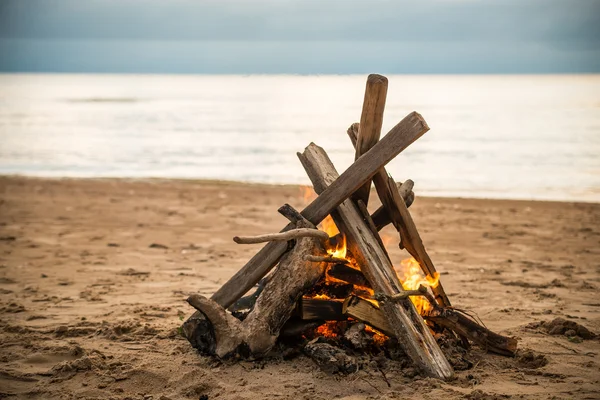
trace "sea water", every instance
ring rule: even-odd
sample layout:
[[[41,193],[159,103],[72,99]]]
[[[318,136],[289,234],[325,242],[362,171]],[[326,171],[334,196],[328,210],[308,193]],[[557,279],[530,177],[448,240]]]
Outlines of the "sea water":
[[[360,119],[366,75],[322,76],[270,75],[136,75],[0,74],[0,173],[57,177],[146,177],[214,179],[272,183],[309,183],[296,154],[312,141],[326,149],[340,173],[353,162],[354,152],[345,130]],[[382,136],[411,111],[419,111],[432,129],[387,165],[387,171],[398,181],[412,178],[418,195],[585,201],[600,202],[600,75],[476,75],[388,75],[389,84]]]

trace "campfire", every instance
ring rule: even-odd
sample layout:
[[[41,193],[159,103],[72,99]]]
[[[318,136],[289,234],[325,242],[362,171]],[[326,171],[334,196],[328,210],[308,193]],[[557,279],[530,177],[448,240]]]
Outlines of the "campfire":
[[[422,116],[415,112],[408,115],[379,141],[387,91],[387,79],[379,75],[369,75],[367,82],[360,123],[352,124],[347,132],[356,154],[355,162],[340,176],[323,148],[311,143],[298,156],[315,190],[307,189],[309,203],[301,212],[286,203],[278,211],[291,222],[278,233],[234,238],[237,244],[267,243],[251,260],[210,298],[199,295],[191,295],[187,302],[197,310],[183,325],[183,332],[193,346],[201,352],[219,357],[241,356],[256,359],[281,351],[284,342],[299,347],[324,369],[333,372],[354,372],[358,367],[344,347],[356,352],[399,351],[424,374],[441,379],[452,378],[454,371],[436,340],[446,335],[465,348],[474,343],[489,351],[504,355],[514,355],[517,341],[492,332],[467,313],[452,306],[433,262],[427,252],[408,209],[415,199],[414,184],[410,179],[398,185],[386,171],[384,166],[429,129]],[[390,223],[398,233],[398,245],[413,256],[393,265],[379,231]],[[382,205],[371,214],[367,209],[372,181]],[[394,239],[385,239],[388,246]]]

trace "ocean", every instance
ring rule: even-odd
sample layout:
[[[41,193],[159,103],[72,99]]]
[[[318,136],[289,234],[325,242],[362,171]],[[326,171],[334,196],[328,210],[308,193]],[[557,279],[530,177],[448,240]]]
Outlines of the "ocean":
[[[217,179],[282,184],[309,184],[296,154],[312,141],[325,148],[340,173],[353,162],[354,152],[346,133],[348,126],[360,119],[366,75],[320,76],[270,75],[144,75],[0,74],[0,174],[57,177],[104,177]],[[387,171],[398,181],[413,178],[417,195],[600,202],[600,75],[447,75],[388,75],[389,84],[382,136],[411,111],[419,111],[432,129],[387,165]]]

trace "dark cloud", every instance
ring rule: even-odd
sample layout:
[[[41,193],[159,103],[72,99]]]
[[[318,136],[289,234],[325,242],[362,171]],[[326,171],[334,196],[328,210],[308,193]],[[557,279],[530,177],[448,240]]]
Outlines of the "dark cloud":
[[[219,69],[219,62],[236,62],[238,72],[307,72],[313,64],[318,64],[314,72],[348,69],[347,62],[357,66],[349,72],[358,72],[365,61],[342,54],[350,48],[364,53],[374,46],[383,51],[414,51],[420,46],[430,54],[419,54],[421,62],[407,61],[402,54],[374,54],[380,65],[398,72],[434,71],[439,72],[565,72],[598,71],[600,63],[600,0],[430,0],[412,1],[372,0],[239,0],[203,1],[181,0],[0,0],[0,50],[8,51],[0,60],[0,69],[18,68],[23,62],[44,65],[43,57],[49,60],[57,56],[44,51],[36,57],[33,53],[34,42],[47,41],[59,53],[77,48],[85,53],[92,46],[100,46],[118,59],[114,64],[133,65],[138,62],[140,72],[147,72],[141,64],[158,51],[169,54],[172,63],[155,61],[151,64],[162,72],[183,72],[181,65],[190,65],[193,73]],[[118,65],[108,68],[106,60],[96,60],[91,53],[92,60],[62,63],[64,68],[75,68],[75,63],[92,69],[95,61],[99,70],[116,68],[118,73]],[[295,61],[298,54],[304,57],[322,57],[321,62],[304,59],[295,71],[284,58]],[[175,48],[198,49],[212,52],[202,56],[174,53]],[[449,68],[430,67],[426,64],[440,59],[442,53]],[[226,42],[221,53],[212,43]],[[330,59],[333,54],[347,57],[343,60]],[[53,66],[60,69],[61,61],[57,59]],[[527,61],[535,55],[541,62]],[[279,57],[268,52],[277,49]],[[572,60],[562,60],[569,53]],[[224,70],[232,66],[220,65]]]

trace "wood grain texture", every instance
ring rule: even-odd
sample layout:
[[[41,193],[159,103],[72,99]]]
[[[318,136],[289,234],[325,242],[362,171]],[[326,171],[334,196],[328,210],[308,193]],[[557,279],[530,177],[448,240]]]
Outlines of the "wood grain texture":
[[[368,75],[365,91],[361,116],[355,148],[355,161],[359,158],[374,146],[378,142],[380,138],[388,86],[388,81],[386,77],[375,74]],[[353,194],[353,198],[357,201],[362,200],[366,206],[368,203],[371,185],[370,180]]]
[[[346,233],[348,247],[356,259],[357,263],[375,291],[391,296],[403,290],[390,261],[386,254],[377,241],[372,232],[365,224],[361,214],[352,200],[348,199],[342,203],[331,214],[340,231]],[[428,375],[442,379],[447,379],[453,377],[453,370],[425,324],[423,319],[418,313],[409,299],[396,303],[386,302],[382,306],[385,316],[400,344],[416,365]],[[316,145],[312,144],[299,156],[309,176],[317,193],[323,193],[337,178],[337,172],[324,150]]]
[[[335,208],[369,180],[385,165],[412,143],[428,131],[429,127],[421,115],[416,112],[412,112],[401,121],[381,140],[343,173],[311,203],[300,213],[307,219],[316,225],[332,212]],[[211,297],[216,302],[226,308],[235,302],[273,268],[288,248],[287,242],[270,242],[257,253]],[[281,232],[292,229],[296,225],[289,223]]]

